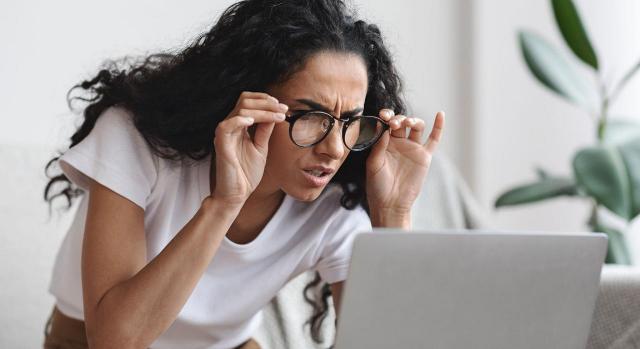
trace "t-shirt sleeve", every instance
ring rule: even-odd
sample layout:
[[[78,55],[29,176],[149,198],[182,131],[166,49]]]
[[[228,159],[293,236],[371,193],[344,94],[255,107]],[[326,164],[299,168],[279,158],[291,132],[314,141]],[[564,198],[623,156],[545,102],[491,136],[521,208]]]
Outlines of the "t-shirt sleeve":
[[[98,118],[94,127],[84,139],[66,151],[58,160],[61,169],[68,179],[79,187],[88,191],[90,178],[105,186],[144,209],[157,177],[157,168],[154,156],[149,146],[135,126],[128,111],[117,107],[112,107],[105,110]]]
[[[330,284],[346,280],[350,263],[353,241],[357,234],[371,231],[372,227],[370,219],[366,212],[361,206],[358,206],[352,210],[340,209],[340,213],[336,220],[328,227],[328,231],[322,244],[320,256],[316,268],[322,279],[326,282]]]

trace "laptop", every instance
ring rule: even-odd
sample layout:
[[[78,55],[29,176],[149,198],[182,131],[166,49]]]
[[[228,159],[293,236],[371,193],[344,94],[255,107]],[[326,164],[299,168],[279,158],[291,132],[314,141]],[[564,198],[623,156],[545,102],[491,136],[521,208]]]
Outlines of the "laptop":
[[[607,247],[606,235],[593,233],[567,234],[494,232],[486,231],[422,232],[375,228],[373,232],[358,234],[354,241],[351,265],[345,286],[336,335],[335,349],[377,348],[508,349],[585,349],[598,291],[601,270]]]

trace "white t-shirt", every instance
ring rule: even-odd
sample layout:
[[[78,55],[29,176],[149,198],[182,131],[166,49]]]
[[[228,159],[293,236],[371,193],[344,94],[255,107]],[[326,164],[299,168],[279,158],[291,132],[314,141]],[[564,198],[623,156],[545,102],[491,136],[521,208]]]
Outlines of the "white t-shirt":
[[[350,211],[340,206],[341,189],[337,186],[330,186],[313,202],[305,203],[286,195],[275,214],[257,237],[247,244],[237,244],[225,237],[211,262],[173,324],[152,344],[151,348],[231,348],[248,339],[261,321],[261,310],[288,281],[308,270],[317,270],[325,282],[334,283],[346,279],[351,252],[351,245],[355,234],[372,230],[370,221],[362,206]],[[158,255],[184,225],[191,219],[209,194],[209,159],[191,165],[172,165],[166,160],[155,155],[133,124],[129,110],[112,106],[99,117],[94,128],[86,138],[63,154],[59,160],[60,167],[71,181],[85,190],[74,219],[57,255],[49,289],[60,311],[73,318],[84,319],[80,265],[82,244],[89,192],[87,182],[88,176],[143,208],[148,262]]]

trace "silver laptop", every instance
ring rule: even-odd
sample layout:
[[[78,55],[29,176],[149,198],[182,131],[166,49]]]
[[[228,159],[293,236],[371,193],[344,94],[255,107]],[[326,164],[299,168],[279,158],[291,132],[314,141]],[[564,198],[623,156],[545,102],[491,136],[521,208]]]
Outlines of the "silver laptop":
[[[588,234],[509,233],[465,231],[451,232],[406,232],[395,230],[375,229],[372,233],[360,234],[355,238],[350,271],[345,286],[336,337],[335,349],[443,348],[450,349],[543,349],[585,349],[598,290],[601,269],[606,253],[607,240],[605,234]]]

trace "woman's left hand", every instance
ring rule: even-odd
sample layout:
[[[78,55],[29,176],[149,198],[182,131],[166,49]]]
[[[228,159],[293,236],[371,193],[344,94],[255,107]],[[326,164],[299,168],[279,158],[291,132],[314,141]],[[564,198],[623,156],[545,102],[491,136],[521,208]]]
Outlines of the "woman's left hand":
[[[379,116],[389,123],[390,128],[374,146],[366,162],[366,190],[373,226],[391,226],[409,228],[411,208],[421,189],[428,172],[432,157],[441,139],[444,126],[444,112],[437,112],[433,128],[425,144],[420,143],[425,129],[425,122],[418,118],[412,118],[402,115],[394,115],[390,109],[382,109]]]

